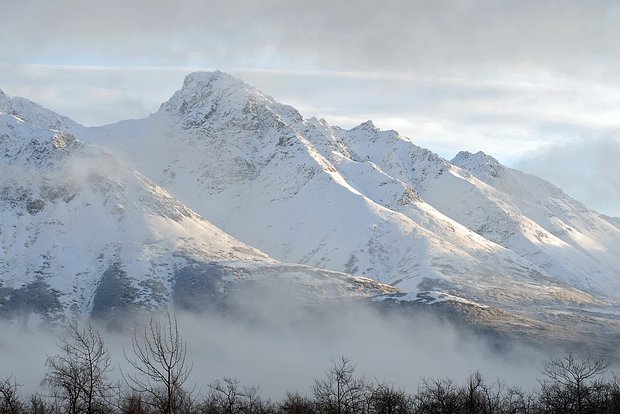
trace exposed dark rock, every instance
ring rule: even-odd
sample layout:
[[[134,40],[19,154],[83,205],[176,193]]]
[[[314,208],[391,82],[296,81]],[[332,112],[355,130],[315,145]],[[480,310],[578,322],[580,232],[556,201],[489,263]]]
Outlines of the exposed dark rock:
[[[175,273],[175,279],[172,292],[172,298],[174,302],[175,308],[184,310],[195,311],[203,311],[207,309],[220,307],[223,303],[222,292],[224,285],[223,279],[227,273],[226,267],[213,263],[207,264],[195,264],[182,268]]]
[[[62,306],[59,299],[60,295],[58,291],[52,289],[46,281],[41,278],[37,278],[32,282],[16,289],[8,287],[0,287],[0,316],[7,318],[12,318],[33,313],[37,314],[47,319],[52,319],[58,312],[62,311]]]
[[[122,315],[135,310],[136,306],[135,302],[138,297],[138,289],[133,286],[126,272],[122,268],[121,264],[117,262],[109,267],[104,273],[98,286],[95,293],[91,315],[92,317],[113,320],[115,315]]]

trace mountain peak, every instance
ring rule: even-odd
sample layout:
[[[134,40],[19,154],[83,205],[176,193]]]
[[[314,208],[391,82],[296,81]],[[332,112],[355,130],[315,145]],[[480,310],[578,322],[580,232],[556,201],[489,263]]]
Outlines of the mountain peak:
[[[11,97],[1,89],[0,90],[0,112],[8,112],[7,110],[10,105]]]
[[[6,165],[13,164],[34,166],[46,168],[54,166],[68,154],[73,152],[78,148],[82,146],[82,142],[70,133],[47,128],[23,120],[18,116],[10,114],[0,114],[0,135],[6,138],[0,142],[0,153],[4,154],[3,161]]]
[[[374,124],[372,120],[368,120],[364,122],[353,128],[353,130],[357,130],[374,131],[378,131],[378,129]]]
[[[213,72],[196,72],[188,74],[185,78],[182,88],[174,93],[172,97],[161,105],[160,110],[181,115],[182,116],[207,115],[220,104],[225,101],[229,104],[236,105],[243,107],[252,94],[261,94],[256,90],[242,81],[226,73],[217,70]]]
[[[247,129],[254,132],[262,127],[259,120],[259,112],[266,126],[285,125],[301,122],[303,119],[297,110],[287,105],[281,104],[254,87],[233,76],[218,70],[213,72],[195,72],[186,76],[182,88],[174,93],[172,97],[161,105],[159,113],[164,113],[173,118],[184,129],[192,129],[201,128],[208,124],[212,126],[213,122],[218,123],[220,128],[227,126],[236,125],[242,129]]]
[[[505,167],[501,163],[491,156],[486,154],[482,150],[475,153],[471,153],[467,151],[460,151],[451,161],[451,163],[459,167],[474,173],[484,173],[489,176],[494,177],[498,177],[501,172]]]
[[[216,86],[223,87],[236,85],[241,86],[247,86],[244,82],[226,73],[219,70],[212,71],[214,72],[200,71],[191,73],[185,76],[183,87],[182,89],[193,89],[208,86]]]
[[[78,123],[64,116],[58,114],[40,105],[25,98],[10,96],[0,89],[0,113],[4,113],[15,116],[24,121],[45,129],[52,129],[60,131],[71,131],[82,127]]]
[[[408,141],[410,140],[403,137],[396,131],[392,129],[386,130],[382,130],[374,124],[372,120],[369,120],[364,122],[349,130],[352,134],[360,139],[368,139],[372,141],[379,140],[389,142],[393,142],[399,140],[403,140]]]

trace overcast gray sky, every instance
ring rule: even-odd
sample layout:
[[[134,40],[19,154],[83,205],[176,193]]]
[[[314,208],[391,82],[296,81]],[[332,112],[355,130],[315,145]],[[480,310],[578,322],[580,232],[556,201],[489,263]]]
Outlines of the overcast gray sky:
[[[593,208],[620,216],[620,162],[620,45],[620,1],[489,0],[275,1],[90,1],[54,1],[0,0],[2,19],[0,26],[0,88],[13,95],[25,96],[89,126],[148,115],[181,86],[183,76],[190,71],[220,69],[231,72],[279,100],[297,107],[305,116],[322,116],[332,123],[348,127],[372,118],[379,127],[396,129],[448,159],[460,150],[485,151],[503,162],[546,177]]]

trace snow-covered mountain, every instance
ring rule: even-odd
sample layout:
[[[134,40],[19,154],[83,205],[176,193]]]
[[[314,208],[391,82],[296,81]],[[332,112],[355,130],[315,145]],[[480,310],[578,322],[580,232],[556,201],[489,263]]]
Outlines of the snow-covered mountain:
[[[81,125],[70,119],[45,108],[27,99],[20,97],[14,97],[10,96],[0,89],[0,112],[18,117],[22,120],[42,128],[55,130],[69,132],[83,128]]]
[[[557,249],[555,240],[534,242],[528,238],[543,227],[511,203],[510,195],[419,146],[394,131],[379,131],[370,121],[350,130],[330,126],[324,120],[306,119],[290,106],[283,105],[241,81],[221,72],[188,74],[182,87],[150,117],[91,129],[85,135],[91,141],[123,153],[140,170],[225,231],[281,260],[368,276],[411,293],[409,297],[436,297],[443,294],[507,308],[521,308],[526,304],[584,304],[616,299],[620,286],[620,279],[610,272],[602,275],[587,262]],[[491,237],[474,224],[486,225],[497,237]],[[618,243],[619,234],[609,233],[609,240]],[[531,246],[539,247],[534,255]]]
[[[390,284],[401,292],[391,298],[435,303],[445,300],[494,308],[546,324],[570,315],[596,325],[600,315],[616,315],[620,299],[620,230],[618,220],[593,212],[545,181],[505,167],[485,154],[460,153],[449,162],[394,131],[380,131],[369,121],[351,129],[343,129],[314,118],[304,118],[296,109],[282,104],[232,76],[219,72],[188,74],[182,87],[150,117],[88,129],[26,100],[0,95],[0,140],[4,153],[0,200],[2,257],[0,287],[19,299],[23,289],[48,290],[62,308],[85,314],[129,304],[155,308],[171,300],[189,307],[211,301],[215,292],[232,291],[243,280],[293,281],[311,295],[323,297],[368,297],[397,290],[360,276]]]
[[[197,309],[215,305],[246,282],[289,286],[292,293],[298,292],[315,299],[372,296],[396,291],[368,279],[296,265],[285,265],[228,235],[179,202],[163,189],[101,148],[84,143],[68,132],[46,128],[50,117],[35,124],[25,121],[27,117],[16,111],[0,114],[0,219],[0,316],[11,316],[25,311],[53,318],[87,314],[102,316],[137,308],[157,309],[173,301],[177,307]],[[54,122],[54,127],[65,127]]]

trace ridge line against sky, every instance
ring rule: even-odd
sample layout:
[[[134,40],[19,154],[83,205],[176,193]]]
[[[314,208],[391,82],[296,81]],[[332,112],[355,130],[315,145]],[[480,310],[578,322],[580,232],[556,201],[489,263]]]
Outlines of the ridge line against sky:
[[[600,112],[606,97],[599,94],[604,88],[582,86],[565,81],[553,80],[548,84],[541,80],[515,82],[425,76],[412,74],[397,74],[344,71],[328,71],[257,68],[224,69],[281,102],[294,106],[306,117],[315,116],[324,118],[334,125],[352,127],[371,118],[381,129],[394,129],[448,159],[461,150],[473,152],[482,150],[509,165],[546,178],[589,206],[611,215],[620,215],[620,197],[618,193],[620,170],[615,160],[620,159],[619,126],[614,123],[616,110],[620,108],[620,97],[617,106],[610,105],[611,113]],[[133,66],[125,67],[43,64],[0,64],[1,71],[13,81],[0,84],[0,88],[10,95],[23,96],[86,125],[106,124],[126,119],[143,117],[153,112],[181,86],[184,76],[193,71],[217,69],[210,67],[151,67]],[[590,114],[578,110],[583,99],[566,99],[580,94],[590,97],[587,102],[598,102]],[[538,107],[519,109],[511,102],[529,101]],[[402,92],[395,96],[394,88]]]
[[[381,129],[394,129],[448,159],[461,150],[487,152],[507,164],[547,178],[590,207],[620,216],[620,117],[620,3],[612,0],[528,0],[516,1],[470,0],[326,1],[188,0],[179,5],[165,0],[96,2],[25,0],[4,0],[6,15],[0,30],[0,88],[12,96],[23,96],[88,126],[147,116],[181,86],[184,75],[201,68],[220,69],[238,77],[281,102],[299,109],[302,115],[322,117],[332,124],[351,127],[371,118]]]

